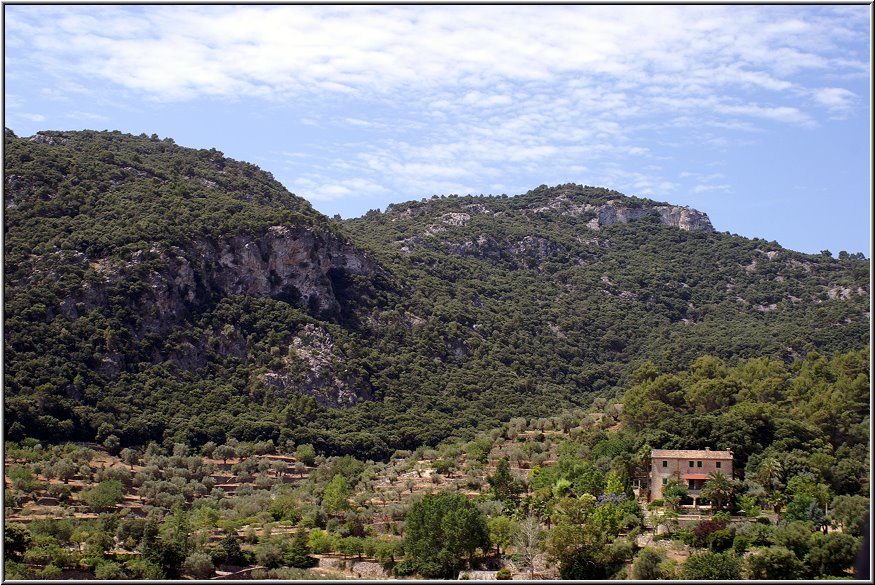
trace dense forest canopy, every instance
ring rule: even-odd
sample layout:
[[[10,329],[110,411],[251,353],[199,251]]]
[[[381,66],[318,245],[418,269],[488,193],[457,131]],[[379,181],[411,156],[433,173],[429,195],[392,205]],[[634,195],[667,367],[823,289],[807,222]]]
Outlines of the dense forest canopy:
[[[814,351],[826,356],[863,348],[869,335],[869,263],[854,256],[808,255],[784,249],[774,242],[664,224],[667,204],[580,185],[544,186],[517,197],[449,196],[399,204],[349,221],[328,220],[256,166],[228,159],[218,151],[185,149],[166,139],[109,132],[47,132],[21,139],[8,131],[5,138],[4,361],[6,436],[101,441],[112,434],[124,446],[223,443],[229,440],[311,443],[320,452],[378,459],[453,437],[467,438],[517,416],[536,417],[591,403],[595,396],[617,397],[635,382],[633,373],[648,361],[661,372],[681,371],[706,353],[734,365],[753,357],[791,363]],[[264,284],[257,292],[227,284],[229,272]],[[604,221],[604,208],[630,221]],[[283,282],[302,275],[293,288]]]
[[[9,482],[5,491],[5,577],[14,578],[96,577],[100,579],[210,577],[246,568],[253,578],[318,578],[333,568],[333,578],[375,576],[464,578],[469,570],[502,567],[497,578],[728,579],[847,578],[859,555],[870,495],[868,388],[868,347],[827,358],[815,352],[796,362],[754,357],[734,365],[713,356],[703,356],[681,371],[661,372],[650,362],[637,369],[622,403],[597,398],[591,407],[540,418],[516,418],[467,439],[449,439],[432,448],[396,451],[386,463],[317,455],[313,445],[266,441],[205,443],[197,453],[184,444],[123,449],[113,434],[103,444],[48,444],[31,438],[5,442]],[[698,493],[698,508],[691,507],[687,483],[671,480],[662,490],[662,499],[649,498],[646,482],[654,445],[732,450],[733,473],[712,472]],[[320,573],[306,570],[319,563]]]

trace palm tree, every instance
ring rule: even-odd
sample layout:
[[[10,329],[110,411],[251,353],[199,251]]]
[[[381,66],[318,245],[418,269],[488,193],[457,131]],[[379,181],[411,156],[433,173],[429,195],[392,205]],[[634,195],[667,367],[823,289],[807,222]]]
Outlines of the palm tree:
[[[770,493],[768,497],[768,501],[771,506],[773,510],[776,514],[780,513],[783,506],[787,503],[788,499],[786,495],[782,492],[776,490]]]
[[[665,505],[667,510],[672,511],[677,511],[679,508],[681,503],[688,494],[688,487],[676,479],[671,479],[663,488],[662,492]]]
[[[702,489],[701,495],[715,502],[715,508],[718,510],[723,510],[726,504],[732,501],[733,495],[737,487],[720,471],[713,471],[709,476]]]
[[[784,470],[782,464],[778,459],[772,457],[763,461],[760,465],[757,471],[757,479],[770,490],[777,490],[784,486],[782,482],[784,475]]]

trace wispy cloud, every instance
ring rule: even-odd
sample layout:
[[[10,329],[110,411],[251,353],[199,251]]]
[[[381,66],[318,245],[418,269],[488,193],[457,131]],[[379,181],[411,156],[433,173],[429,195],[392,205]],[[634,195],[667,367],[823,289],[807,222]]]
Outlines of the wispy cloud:
[[[856,94],[846,89],[838,87],[816,88],[813,93],[814,100],[819,104],[827,108],[831,113],[841,116],[848,114],[859,99]]]
[[[62,99],[100,84],[161,104],[208,98],[231,101],[249,97],[271,104],[307,104],[294,117],[307,127],[342,127],[369,140],[325,138],[314,143],[329,153],[320,161],[297,157],[294,188],[314,199],[448,190],[459,192],[528,183],[523,174],[534,171],[545,177],[596,181],[650,195],[687,189],[697,193],[727,191],[728,181],[700,180],[692,185],[643,164],[657,157],[652,135],[683,127],[702,148],[717,151],[737,144],[736,131],[751,136],[774,125],[810,130],[832,117],[849,116],[862,102],[844,81],[869,74],[867,7],[736,6],[303,6],[299,5],[101,6],[7,5],[6,38],[12,64],[47,71],[56,84],[42,89],[47,97]],[[78,111],[71,118],[102,121],[102,115]],[[337,104],[357,104],[355,116],[341,108]],[[316,163],[308,175],[301,162]]]
[[[786,77],[802,70],[865,65],[834,48],[839,39],[851,33],[838,12],[797,19],[797,11],[783,7],[755,8],[708,6],[560,6],[546,7],[312,6],[201,6],[101,7],[9,6],[7,21],[8,41],[12,46],[26,42],[36,49],[30,59],[105,78],[126,87],[148,92],[161,99],[189,99],[199,95],[234,95],[240,92],[269,96],[307,93],[317,86],[325,90],[374,94],[408,90],[414,93],[440,87],[467,87],[462,102],[482,105],[509,104],[510,96],[489,91],[497,82],[551,82],[565,77],[596,85],[609,79],[633,87],[687,88],[699,93],[715,86],[753,86],[772,91],[785,91],[797,83]]]
[[[349,125],[353,126],[369,128],[381,127],[384,125],[379,123],[367,120],[356,118],[348,118],[350,117],[344,119],[344,122]]]
[[[727,184],[699,184],[692,187],[691,192],[694,194],[698,194],[710,192],[717,192],[726,193],[731,191],[731,186]]]
[[[297,179],[292,186],[295,190],[303,190],[318,194],[313,200],[318,201],[329,201],[337,199],[356,198],[366,199],[386,194],[386,189],[382,186],[366,179],[357,178],[341,180],[339,181],[332,177],[319,174],[308,174]]]
[[[94,113],[88,112],[75,111],[68,114],[67,117],[71,119],[77,120],[90,121],[105,121],[109,119],[108,117],[103,115]]]

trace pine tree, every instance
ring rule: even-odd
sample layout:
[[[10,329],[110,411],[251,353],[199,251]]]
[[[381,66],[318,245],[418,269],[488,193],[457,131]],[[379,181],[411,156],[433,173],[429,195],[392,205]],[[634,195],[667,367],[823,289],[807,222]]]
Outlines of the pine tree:
[[[315,566],[318,562],[316,558],[309,555],[311,551],[308,542],[307,534],[303,531],[299,530],[294,536],[290,543],[284,558],[285,563],[291,567],[302,568],[307,568]]]

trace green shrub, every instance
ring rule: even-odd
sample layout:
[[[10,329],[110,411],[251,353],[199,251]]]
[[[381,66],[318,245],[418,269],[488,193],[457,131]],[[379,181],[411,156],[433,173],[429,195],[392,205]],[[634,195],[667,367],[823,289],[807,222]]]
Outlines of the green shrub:
[[[413,561],[409,559],[406,559],[396,564],[392,572],[397,576],[402,577],[411,576],[415,574],[415,569]]]
[[[183,571],[196,579],[206,579],[210,577],[214,574],[214,567],[211,556],[202,552],[195,552],[188,556],[183,563]]]
[[[737,557],[731,552],[721,553],[708,552],[694,553],[686,560],[682,568],[681,577],[687,580],[732,580],[739,579],[741,575],[741,566]]]
[[[120,580],[128,578],[128,576],[124,571],[121,565],[112,561],[105,561],[98,564],[95,569],[95,578],[101,580]]]
[[[734,533],[729,529],[722,529],[712,532],[708,537],[708,548],[714,552],[722,552],[732,547],[734,543]]]
[[[750,544],[749,538],[743,535],[736,535],[733,540],[732,547],[736,555],[740,557],[743,553],[747,551]]]
[[[672,534],[672,539],[677,540],[689,546],[700,546],[699,541],[696,536],[691,529],[684,528],[677,531]]]
[[[746,558],[747,576],[752,579],[767,580],[799,579],[803,577],[805,569],[804,565],[792,551],[782,546],[773,546],[761,549],[754,554]]]
[[[657,549],[649,548],[644,548],[638,555],[633,565],[633,578],[637,580],[655,580],[663,578],[663,574],[661,569],[661,565],[666,558],[665,552]]]

